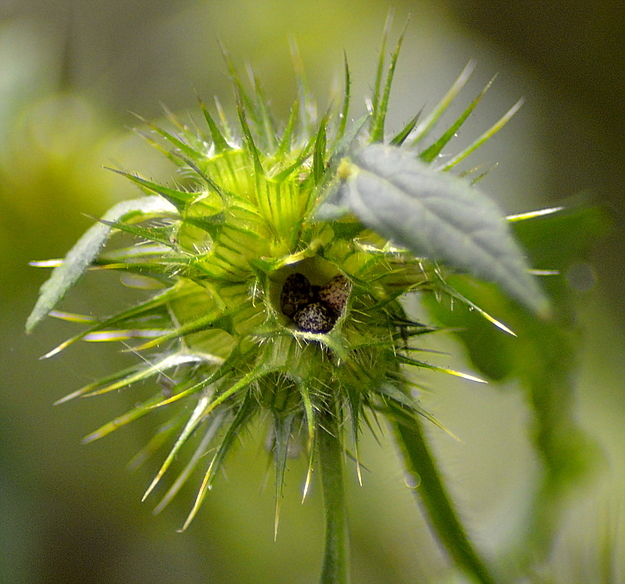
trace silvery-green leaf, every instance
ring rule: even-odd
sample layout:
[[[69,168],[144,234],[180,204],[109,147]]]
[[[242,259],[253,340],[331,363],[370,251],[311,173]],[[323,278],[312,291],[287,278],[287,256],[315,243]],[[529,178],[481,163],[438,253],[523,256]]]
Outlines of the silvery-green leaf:
[[[148,216],[165,213],[176,213],[176,208],[160,196],[150,196],[128,201],[122,202],[112,207],[102,218],[104,222],[99,222],[92,226],[80,239],[68,253],[62,264],[56,267],[49,278],[41,287],[38,300],[26,323],[26,331],[31,332],[34,328],[56,305],[79,279],[87,268],[96,257],[109,236],[115,222],[127,220],[135,215]]]
[[[314,213],[313,218],[316,221],[335,221],[348,214],[351,210],[347,202],[347,189],[345,183],[341,181],[332,186],[321,204]]]
[[[362,147],[350,156],[351,165],[339,170],[343,183],[334,195],[341,199],[333,202],[337,207],[346,206],[366,226],[420,256],[445,263],[449,267],[497,284],[501,289],[533,311],[543,315],[548,313],[548,301],[532,275],[523,253],[513,236],[502,212],[494,202],[469,183],[452,175],[435,171],[418,159],[415,153],[405,149],[377,144]]]

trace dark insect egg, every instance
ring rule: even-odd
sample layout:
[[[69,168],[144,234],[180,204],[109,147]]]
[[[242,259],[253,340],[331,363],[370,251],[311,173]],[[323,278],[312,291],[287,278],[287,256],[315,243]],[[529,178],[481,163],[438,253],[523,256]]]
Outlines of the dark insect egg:
[[[323,302],[333,310],[338,317],[342,312],[349,296],[351,287],[348,279],[342,275],[337,275],[318,290],[317,295],[318,299]]]
[[[326,305],[322,302],[313,302],[300,309],[293,317],[300,330],[305,332],[320,333],[326,333],[332,329],[336,321],[336,317],[333,311]]]
[[[280,302],[282,311],[286,316],[293,317],[297,311],[309,304],[314,300],[314,294],[313,289],[308,279],[302,273],[293,273],[287,277],[282,288]]]

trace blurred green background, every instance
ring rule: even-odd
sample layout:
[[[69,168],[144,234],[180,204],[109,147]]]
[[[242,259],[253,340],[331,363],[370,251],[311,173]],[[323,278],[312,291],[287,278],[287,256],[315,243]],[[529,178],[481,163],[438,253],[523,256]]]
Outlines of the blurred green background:
[[[217,94],[229,111],[232,97],[217,41],[223,41],[240,67],[249,63],[258,71],[277,114],[282,116],[294,94],[289,39],[299,46],[313,92],[324,107],[331,87],[340,87],[343,51],[347,53],[353,73],[354,114],[365,111],[362,97],[370,90],[388,3],[375,0],[289,1],[285,0],[75,1],[5,0],[0,7],[0,550],[1,583],[309,583],[316,582],[322,551],[322,515],[318,488],[300,505],[304,461],[292,461],[277,542],[273,542],[273,487],[262,488],[267,468],[260,436],[248,436],[187,533],[177,534],[191,500],[182,498],[155,519],[140,498],[156,468],[149,465],[132,474],[124,467],[149,436],[150,423],[137,424],[86,447],[79,439],[123,410],[131,395],[79,401],[54,409],[53,401],[131,359],[111,348],[84,344],[46,362],[37,359],[72,331],[62,323],[46,322],[30,338],[23,335],[24,323],[46,274],[27,265],[30,260],[61,257],[93,220],[115,202],[138,194],[131,184],[101,166],[113,166],[163,180],[171,179],[173,169],[129,129],[140,124],[130,111],[157,122],[165,105],[182,116],[197,115],[197,94],[207,101]],[[496,3],[489,0],[395,1],[397,35],[411,13],[391,106],[390,126],[396,130],[421,106],[435,103],[471,58],[479,64],[466,92],[466,104],[496,72],[500,76],[457,141],[458,147],[491,125],[522,95],[527,102],[506,129],[474,156],[471,165],[500,165],[480,184],[511,213],[563,202],[603,203],[612,211],[615,229],[599,245],[590,262],[568,276],[579,302],[579,320],[586,347],[579,361],[579,420],[605,451],[594,477],[573,493],[551,563],[557,582],[594,582],[605,538],[623,549],[625,492],[625,361],[623,271],[625,252],[625,140],[625,9],[620,2],[568,0],[553,2]],[[459,381],[439,387],[437,378],[423,378],[433,389],[422,401],[462,442],[434,430],[431,435],[456,499],[479,547],[495,559],[504,553],[525,510],[539,468],[527,441],[529,415],[521,393],[513,387],[478,387]],[[419,514],[386,435],[381,446],[366,438],[362,462],[370,469],[360,488],[353,473],[350,489],[354,584],[446,581],[448,565]],[[116,284],[88,276],[64,306],[76,312],[106,311],[119,299]],[[441,364],[467,369],[460,347],[450,344]]]

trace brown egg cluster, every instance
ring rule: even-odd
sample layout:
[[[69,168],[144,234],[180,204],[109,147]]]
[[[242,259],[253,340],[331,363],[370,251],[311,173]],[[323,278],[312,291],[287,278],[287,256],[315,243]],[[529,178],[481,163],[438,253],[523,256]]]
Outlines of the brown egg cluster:
[[[294,273],[287,277],[283,286],[280,299],[282,312],[294,320],[300,331],[316,333],[325,333],[331,330],[342,313],[350,293],[350,283],[344,275],[337,275],[321,287],[311,285],[308,279],[302,273]]]

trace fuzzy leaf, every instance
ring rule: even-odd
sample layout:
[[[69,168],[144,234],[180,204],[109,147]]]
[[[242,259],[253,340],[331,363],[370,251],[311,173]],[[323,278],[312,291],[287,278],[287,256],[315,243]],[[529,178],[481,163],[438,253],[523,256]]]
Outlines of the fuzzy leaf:
[[[350,156],[352,164],[338,170],[343,179],[338,191],[337,208],[348,208],[364,225],[415,253],[496,284],[504,291],[536,313],[545,315],[549,311],[547,299],[532,276],[521,249],[513,237],[503,214],[495,203],[469,184],[453,176],[434,171],[417,159],[416,155],[405,149],[376,144],[364,147]]]
[[[108,238],[113,227],[109,224],[99,222],[91,227],[68,253],[62,264],[55,268],[50,277],[41,287],[38,300],[26,323],[26,331],[31,332],[34,328],[56,305],[76,283],[95,258]],[[148,216],[161,213],[176,213],[175,207],[160,196],[151,196],[120,203],[111,208],[104,216],[103,220],[109,222],[125,221],[134,216]]]

